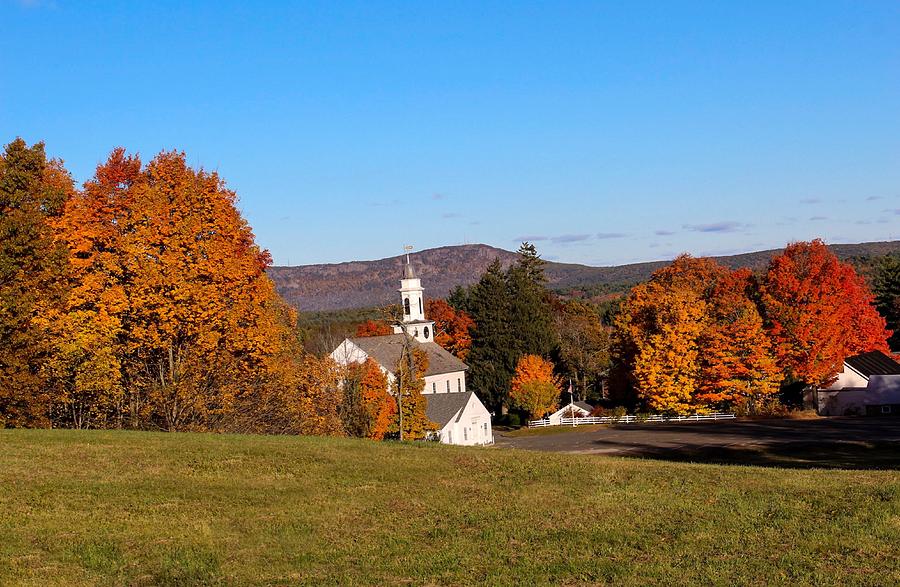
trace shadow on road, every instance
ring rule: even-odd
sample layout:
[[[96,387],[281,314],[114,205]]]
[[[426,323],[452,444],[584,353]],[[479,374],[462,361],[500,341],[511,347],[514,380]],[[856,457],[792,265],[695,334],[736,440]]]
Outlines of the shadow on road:
[[[672,423],[612,426],[594,432],[581,434],[575,432],[544,437],[514,439],[503,444],[527,449],[602,454],[635,458],[649,458],[669,461],[802,468],[865,469],[900,469],[900,419],[835,418],[812,420],[774,420],[695,423]]]

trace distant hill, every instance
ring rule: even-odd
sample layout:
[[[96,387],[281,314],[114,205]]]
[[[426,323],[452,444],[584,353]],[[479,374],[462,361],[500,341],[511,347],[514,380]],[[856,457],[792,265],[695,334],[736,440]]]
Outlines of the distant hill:
[[[268,270],[279,292],[290,304],[304,311],[322,311],[379,306],[394,302],[404,259],[403,255],[379,260],[297,266],[275,266]],[[455,286],[473,284],[496,257],[506,267],[517,259],[516,253],[482,244],[440,247],[417,252],[412,256],[414,267],[430,297],[445,297]],[[594,267],[585,265],[547,262],[546,271],[551,287],[562,291],[574,289],[605,292],[624,291],[632,285],[648,279],[654,270],[666,265],[668,260],[608,267]],[[829,246],[841,259],[859,261],[867,258],[900,252],[900,241],[833,245]],[[719,262],[731,268],[746,267],[757,269],[764,267],[779,249],[716,257]]]

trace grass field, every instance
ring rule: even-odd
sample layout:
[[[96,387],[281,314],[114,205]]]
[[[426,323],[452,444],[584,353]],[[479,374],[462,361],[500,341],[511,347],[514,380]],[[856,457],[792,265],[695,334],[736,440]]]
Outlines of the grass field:
[[[900,584],[900,473],[893,471],[829,471],[686,464],[514,451],[312,438],[61,431],[0,431],[0,585],[65,585],[524,584]]]

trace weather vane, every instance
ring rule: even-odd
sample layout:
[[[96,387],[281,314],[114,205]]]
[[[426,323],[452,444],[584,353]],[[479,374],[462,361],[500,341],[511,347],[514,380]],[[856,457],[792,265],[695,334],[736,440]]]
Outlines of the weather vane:
[[[406,256],[407,266],[409,263],[409,252],[413,250],[415,248],[411,245],[404,245],[403,248],[406,254]]]

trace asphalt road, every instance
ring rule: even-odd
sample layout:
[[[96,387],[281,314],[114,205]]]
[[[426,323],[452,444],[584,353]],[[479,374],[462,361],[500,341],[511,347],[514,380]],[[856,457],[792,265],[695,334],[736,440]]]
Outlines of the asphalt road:
[[[685,461],[796,467],[857,468],[900,468],[900,419],[862,418],[825,418],[812,420],[733,420],[729,421],[625,424],[587,430],[575,428],[570,431],[543,435],[506,436],[500,433],[495,440],[498,446],[532,450],[579,453]]]

